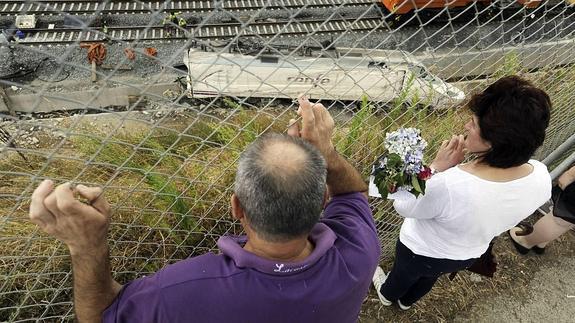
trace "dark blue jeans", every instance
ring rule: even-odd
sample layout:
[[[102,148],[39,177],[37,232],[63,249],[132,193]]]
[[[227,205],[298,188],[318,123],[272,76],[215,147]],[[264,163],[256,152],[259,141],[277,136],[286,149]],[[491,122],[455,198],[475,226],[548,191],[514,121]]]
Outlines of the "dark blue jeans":
[[[396,246],[396,255],[393,267],[380,291],[387,300],[394,302],[400,300],[403,305],[410,306],[430,291],[437,280],[442,274],[449,273],[465,269],[472,265],[478,259],[476,258],[465,260],[456,260],[433,258],[415,254],[408,248],[398,240]]]

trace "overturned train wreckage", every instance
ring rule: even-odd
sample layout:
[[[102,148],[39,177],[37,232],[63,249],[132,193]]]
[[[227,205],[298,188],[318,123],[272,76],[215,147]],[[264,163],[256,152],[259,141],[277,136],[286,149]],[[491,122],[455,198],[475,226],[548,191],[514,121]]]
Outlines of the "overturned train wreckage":
[[[207,52],[193,47],[185,55],[184,62],[188,69],[187,84],[187,96],[194,98],[220,97],[265,98],[294,98],[303,92],[314,99],[341,101],[358,101],[365,95],[372,102],[391,102],[397,99],[408,100],[413,103],[437,107],[450,106],[463,100],[466,96],[461,90],[445,82],[431,73],[411,55],[403,51],[342,48],[321,51],[304,55],[261,54],[223,53]]]

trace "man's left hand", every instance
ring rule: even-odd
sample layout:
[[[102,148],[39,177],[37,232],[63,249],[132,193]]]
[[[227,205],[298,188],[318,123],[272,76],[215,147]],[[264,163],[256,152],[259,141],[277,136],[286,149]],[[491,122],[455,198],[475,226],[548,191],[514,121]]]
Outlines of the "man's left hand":
[[[106,237],[110,220],[110,209],[109,205],[102,195],[102,189],[80,185],[74,188],[68,183],[62,184],[55,188],[51,180],[44,180],[32,194],[29,216],[32,222],[40,226],[42,230],[63,242],[67,245],[72,255],[96,253],[107,247]],[[75,198],[74,193],[87,200],[89,204],[84,203]]]

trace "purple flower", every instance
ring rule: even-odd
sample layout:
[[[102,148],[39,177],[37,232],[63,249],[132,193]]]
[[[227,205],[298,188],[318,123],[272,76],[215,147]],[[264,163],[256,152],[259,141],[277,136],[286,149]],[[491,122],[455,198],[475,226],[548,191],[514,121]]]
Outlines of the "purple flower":
[[[415,128],[402,128],[386,134],[384,145],[386,153],[378,158],[373,168],[374,181],[382,195],[400,190],[408,191],[417,195],[424,192],[425,187],[424,182],[428,177],[426,172],[427,168],[424,164],[424,151],[427,146],[427,142],[422,138],[420,130]]]

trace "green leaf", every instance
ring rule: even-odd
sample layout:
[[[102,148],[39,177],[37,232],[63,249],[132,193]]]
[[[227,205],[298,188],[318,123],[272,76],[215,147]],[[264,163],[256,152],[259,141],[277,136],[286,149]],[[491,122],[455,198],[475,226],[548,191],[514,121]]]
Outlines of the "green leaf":
[[[423,193],[423,191],[419,183],[417,176],[411,176],[412,182],[411,180],[413,188],[419,193]]]
[[[388,192],[389,194],[387,184],[385,181],[381,181],[377,186],[380,194],[384,199],[387,198]]]
[[[395,180],[396,184],[398,187],[403,186],[405,185],[405,181],[404,178],[403,173],[398,173],[394,178],[394,182]]]
[[[385,182],[385,178],[383,172],[377,172],[374,176],[374,181],[375,185],[379,187],[379,185],[383,182]]]
[[[419,180],[420,185],[422,190],[422,194],[425,194],[426,186],[426,181],[422,180]]]
[[[388,160],[387,165],[391,168],[393,168],[397,166],[402,164],[402,162],[401,158],[398,154],[392,153],[394,154],[390,154],[387,156]]]

